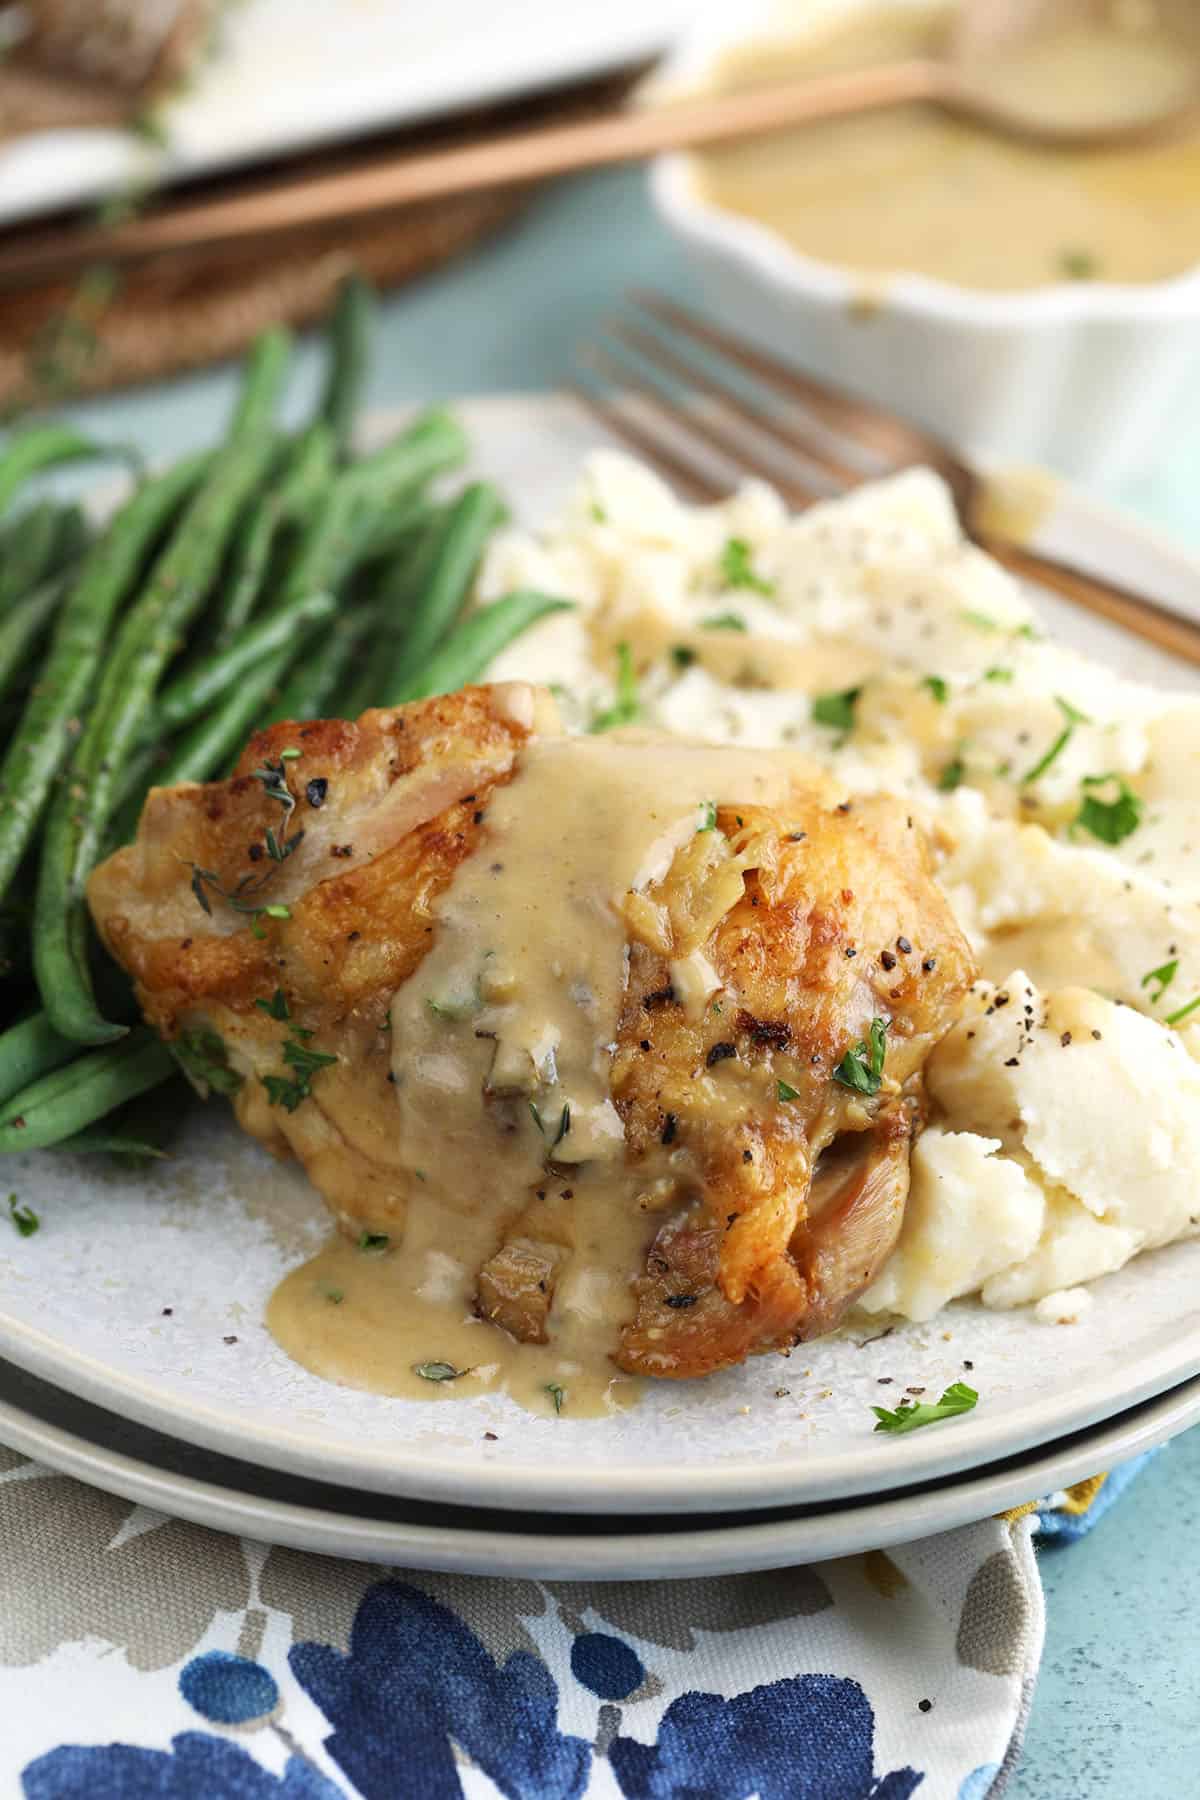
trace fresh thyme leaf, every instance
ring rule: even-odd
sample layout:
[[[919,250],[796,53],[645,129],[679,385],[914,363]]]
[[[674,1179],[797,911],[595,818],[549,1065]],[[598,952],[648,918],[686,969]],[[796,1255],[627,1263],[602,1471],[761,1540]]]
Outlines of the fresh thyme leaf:
[[[262,914],[273,919],[284,920],[291,918],[290,909],[284,904],[271,904],[258,909]]]
[[[938,704],[945,704],[949,696],[949,686],[945,679],[935,674],[929,674],[922,679],[920,686],[929,691]]]
[[[832,692],[815,696],[812,703],[811,714],[813,721],[844,733],[849,733],[854,729],[856,704],[861,693],[861,686],[838,692]]]
[[[322,1068],[335,1064],[338,1060],[337,1054],[327,1054],[309,1049],[304,1043],[290,1039],[283,1045],[283,1056],[285,1064],[296,1069],[306,1076],[310,1076]]]
[[[390,1243],[390,1235],[383,1233],[372,1233],[364,1230],[359,1238],[357,1247],[363,1252],[378,1253],[387,1249]]]
[[[272,1018],[279,1021],[285,1021],[289,1019],[289,1011],[285,994],[282,989],[277,987],[270,1000],[256,999],[255,1006]]]
[[[1155,990],[1149,996],[1151,1004],[1158,1004],[1174,979],[1179,967],[1178,958],[1173,958],[1157,968],[1149,971],[1142,977],[1140,986],[1147,988],[1156,983]]]
[[[551,1144],[551,1149],[555,1148],[569,1133],[571,1124],[570,1103],[564,1103],[562,1109],[556,1134]]]
[[[1061,696],[1055,696],[1055,702],[1064,718],[1064,726],[1046,752],[1021,778],[1022,785],[1028,785],[1041,777],[1058,758],[1069,742],[1077,725],[1091,722],[1089,718]]]
[[[704,618],[700,622],[702,628],[708,630],[722,630],[743,633],[747,632],[748,628],[745,621],[740,615],[733,612],[725,612]]]
[[[323,1297],[331,1304],[341,1304],[345,1298],[343,1290],[332,1286],[327,1286],[322,1289]]]
[[[860,1040],[849,1048],[833,1072],[833,1079],[855,1091],[867,1095],[875,1095],[881,1086],[886,1050],[886,1036],[889,1020],[875,1016],[869,1026],[867,1043]]]
[[[944,765],[939,774],[937,784],[939,791],[947,792],[956,790],[965,778],[966,770],[962,756],[957,754]]]
[[[636,722],[640,715],[641,709],[636,675],[631,648],[628,642],[622,641],[616,646],[617,674],[614,704],[596,715],[590,726],[591,733],[599,733]]]
[[[197,865],[193,865],[190,885],[194,896],[202,909],[207,915],[211,916],[212,911],[210,903],[204,889],[204,885],[206,881],[219,887],[219,878],[209,871],[201,870]]]
[[[877,1420],[875,1431],[896,1434],[904,1433],[971,1410],[976,1406],[979,1397],[977,1391],[962,1382],[955,1382],[946,1389],[938,1402],[904,1402],[893,1411],[873,1405],[872,1410]]]
[[[481,1002],[476,992],[456,996],[449,996],[440,999],[428,996],[426,1004],[435,1017],[448,1021],[457,1022],[472,1016],[479,1010]]]
[[[999,632],[1002,628],[995,619],[977,610],[971,609],[962,609],[960,615],[964,621],[979,630],[990,633]]]
[[[8,1197],[7,1205],[9,1218],[21,1237],[30,1237],[40,1229],[40,1216],[26,1205],[18,1201],[17,1195],[14,1191]]]
[[[559,1384],[553,1382],[546,1385],[546,1391],[552,1399],[556,1416],[561,1414],[566,1396],[565,1391]]]
[[[590,516],[594,522],[607,523],[609,516],[606,509],[599,501],[592,499],[589,505]]]
[[[800,1098],[800,1092],[780,1078],[777,1082],[777,1097],[780,1102],[791,1102]]]
[[[698,833],[708,832],[716,829],[718,813],[718,807],[715,801],[711,800],[700,803],[700,815],[701,821],[696,828]]]
[[[697,652],[688,645],[674,645],[671,650],[671,657],[676,667],[682,670],[691,666],[697,659]]]
[[[1085,777],[1082,783],[1083,795],[1079,812],[1074,822],[1099,840],[1110,845],[1119,844],[1137,829],[1141,821],[1143,801],[1118,774]],[[1107,800],[1099,796],[1102,789],[1111,793],[1115,790],[1116,798]]]
[[[992,683],[1011,683],[1014,679],[1014,673],[1013,669],[999,665],[994,665],[985,671],[984,676],[985,680]]]
[[[720,573],[724,586],[729,589],[746,589],[771,598],[776,592],[775,583],[762,577],[753,567],[751,546],[746,539],[731,536],[724,544],[720,556]]]
[[[413,1365],[414,1372],[420,1377],[429,1381],[442,1382],[456,1379],[471,1371],[458,1368],[446,1361],[430,1361]]]
[[[1181,1023],[1198,1009],[1200,1009],[1200,996],[1198,996],[1166,1016],[1166,1023],[1171,1026],[1175,1026]]]
[[[229,1066],[228,1050],[222,1038],[212,1029],[200,1028],[181,1033],[179,1037],[171,1041],[168,1046],[188,1077],[204,1096],[211,1090],[230,1097],[240,1089],[243,1077]]]
[[[280,751],[280,760],[291,760],[300,758],[303,755],[301,749],[297,747],[288,747]]]
[[[539,1111],[534,1101],[532,1099],[528,1101],[529,1111],[539,1132],[544,1136],[544,1125]]]
[[[1059,252],[1057,263],[1058,272],[1069,280],[1087,280],[1095,277],[1098,270],[1098,263],[1095,254],[1080,247],[1068,247]]]

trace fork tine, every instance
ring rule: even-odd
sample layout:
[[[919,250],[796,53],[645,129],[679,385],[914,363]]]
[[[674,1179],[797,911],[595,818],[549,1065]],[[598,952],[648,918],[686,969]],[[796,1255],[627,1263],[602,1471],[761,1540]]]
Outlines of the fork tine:
[[[794,508],[804,508],[829,495],[804,483],[796,474],[782,466],[778,458],[766,457],[739,435],[735,437],[719,423],[704,414],[679,406],[664,389],[663,376],[655,369],[648,376],[623,351],[609,344],[584,346],[580,356],[626,391],[634,394],[669,426],[715,451],[732,472],[732,486],[748,472],[772,484]]]
[[[620,439],[668,479],[689,499],[699,503],[711,503],[719,497],[720,488],[718,483],[703,476],[695,465],[685,460],[659,437],[646,429],[610,400],[584,384],[568,380],[563,385],[576,401],[595,417],[607,432]]]
[[[751,404],[724,379],[718,378],[693,357],[682,355],[677,348],[660,337],[618,318],[608,323],[606,329],[623,342],[629,344],[649,363],[659,362],[684,382],[719,401],[721,405],[786,449],[796,452],[832,480],[838,490],[859,485],[871,473],[868,469],[853,466],[818,442],[812,433],[797,429],[781,418]]]
[[[949,471],[968,473],[955,456],[933,436],[830,386],[705,321],[678,304],[654,293],[640,290],[629,296],[632,302],[654,317],[716,352],[776,389],[782,389],[805,405],[835,433],[879,454],[893,470],[917,462],[932,465],[950,479]]]

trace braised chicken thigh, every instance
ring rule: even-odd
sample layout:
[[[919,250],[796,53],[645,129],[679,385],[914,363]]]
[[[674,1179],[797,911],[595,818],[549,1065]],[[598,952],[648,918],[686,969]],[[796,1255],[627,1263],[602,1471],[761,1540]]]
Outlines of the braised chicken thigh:
[[[970,952],[932,876],[920,828],[895,797],[845,799],[822,773],[791,752],[716,748],[633,730],[581,737],[562,732],[549,694],[516,684],[478,688],[345,722],[281,723],[253,739],[230,781],[152,791],[135,841],[95,871],[88,896],[106,946],[133,976],[146,1018],[173,1045],[198,1085],[229,1093],[240,1124],[277,1151],[297,1157],[345,1230],[384,1238],[400,1258],[419,1202],[424,1239],[432,1216],[445,1258],[467,1270],[468,1303],[519,1341],[551,1343],[580,1317],[623,1370],[658,1376],[695,1376],[830,1330],[891,1253],[904,1211],[910,1142],[921,1121],[921,1068],[974,978]]]

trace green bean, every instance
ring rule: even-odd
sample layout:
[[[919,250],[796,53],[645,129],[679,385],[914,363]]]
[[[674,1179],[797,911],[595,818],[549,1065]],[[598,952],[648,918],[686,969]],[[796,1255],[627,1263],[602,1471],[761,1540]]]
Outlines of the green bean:
[[[217,653],[191,673],[167,687],[152,715],[146,736],[167,736],[208,710],[213,701],[262,658],[305,636],[309,627],[327,621],[337,609],[337,601],[329,592],[316,592],[287,601],[270,614],[244,628],[225,650]]]
[[[36,587],[13,605],[0,623],[0,695],[4,694],[12,681],[47,632],[62,600],[67,584],[66,577],[56,576]]]
[[[362,548],[362,558],[364,562],[393,564],[397,558],[409,558],[432,520],[438,516],[438,510],[429,500],[422,489],[418,488],[410,493],[398,495],[395,500],[380,511],[365,536]]]
[[[55,1031],[44,1012],[34,1014],[0,1034],[0,1105],[35,1081],[78,1055],[79,1045]]]
[[[262,712],[276,692],[300,646],[294,645],[261,660],[207,717],[203,718],[174,745],[156,774],[154,785],[167,786],[180,782],[210,780],[225,772],[235,759]]]
[[[287,719],[306,720],[322,717],[339,692],[360,645],[375,623],[372,613],[366,607],[339,617],[331,630],[310,653],[301,659],[268,715],[266,723],[271,724]]]
[[[55,773],[61,763],[89,692],[115,609],[128,592],[146,554],[209,460],[192,456],[146,484],[126,502],[86,556],[57,622],[50,650],[0,766],[0,897],[4,896],[31,839]]]
[[[292,334],[280,325],[261,332],[251,346],[246,362],[239,396],[229,430],[229,442],[258,436],[269,428],[283,387],[292,348]]]
[[[442,408],[431,408],[422,413],[394,439],[379,449],[364,456],[350,466],[343,477],[363,493],[382,496],[410,489],[440,473],[460,465],[467,457],[469,445],[462,427],[452,414]]]
[[[135,746],[159,677],[218,572],[229,534],[243,503],[262,478],[272,447],[267,436],[253,434],[221,451],[154,565],[141,597],[125,619],[89,719],[68,766],[67,778],[52,804],[46,822],[36,900],[33,969],[50,1018],[64,1034],[92,1044],[110,1041],[124,1029],[105,1020],[95,1005],[86,958],[85,883],[99,853],[118,790],[121,766]]]
[[[323,422],[317,421],[284,447],[278,469],[273,473],[274,489],[258,505],[247,511],[237,534],[216,615],[216,642],[220,645],[228,644],[250,617],[260,599],[269,568],[272,549],[283,526],[302,517],[305,508],[315,502],[332,472],[333,460],[330,434]]]
[[[0,1153],[11,1153],[48,1147],[73,1136],[126,1101],[156,1085],[177,1071],[178,1066],[164,1043],[149,1029],[143,1026],[131,1031],[124,1041],[86,1054],[30,1083],[5,1103],[0,1121]]]
[[[58,423],[33,425],[10,439],[0,454],[0,513],[4,512],[13,496],[26,480],[47,468],[79,460],[117,457],[138,465],[141,459],[126,446],[102,444],[86,437],[70,425]]]
[[[59,1152],[83,1155],[103,1153],[126,1156],[138,1162],[144,1159],[163,1160],[169,1155],[166,1150],[141,1138],[118,1131],[106,1131],[101,1127],[85,1129],[55,1143],[53,1147]]]
[[[482,608],[463,620],[430,658],[391,695],[386,704],[395,706],[407,701],[455,691],[478,677],[504,648],[538,620],[553,613],[572,609],[572,602],[529,590],[517,590]]]
[[[331,430],[338,458],[344,461],[350,452],[353,427],[368,369],[370,342],[374,324],[375,298],[372,288],[358,273],[352,273],[340,283],[330,326],[331,358],[319,411]]]
[[[450,508],[432,550],[428,580],[412,606],[400,646],[380,685],[380,704],[393,705],[409,680],[423,668],[459,614],[488,538],[505,511],[496,490],[486,483],[477,483],[467,487]]]
[[[6,609],[45,579],[52,569],[61,520],[61,509],[53,501],[42,501],[29,508],[16,518],[0,550],[0,611]]]

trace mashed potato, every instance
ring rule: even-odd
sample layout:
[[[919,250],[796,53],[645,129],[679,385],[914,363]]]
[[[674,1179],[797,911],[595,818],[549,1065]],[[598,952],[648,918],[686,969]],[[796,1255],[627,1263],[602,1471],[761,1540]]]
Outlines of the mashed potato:
[[[770,488],[753,483],[718,506],[690,507],[627,455],[597,452],[563,517],[536,536],[514,529],[492,545],[477,591],[482,604],[519,585],[565,593],[577,609],[550,617],[497,658],[488,676],[548,681],[579,730],[612,704],[621,658],[632,659],[642,718],[666,729],[715,741],[799,746],[853,790],[901,793],[924,820],[941,855],[940,876],[988,977],[928,1067],[933,1121],[914,1149],[910,1198],[900,1246],[862,1305],[923,1320],[953,1297],[978,1291],[989,1306],[1044,1300],[1043,1317],[1078,1317],[1077,1286],[1193,1229],[1200,1161],[1200,799],[1200,698],[1145,687],[1044,638],[1026,596],[1006,571],[962,538],[948,491],[934,474],[916,470],[792,517]]]

